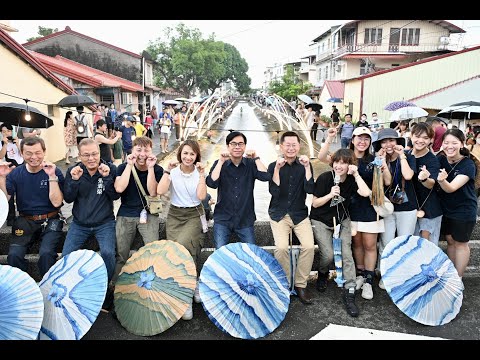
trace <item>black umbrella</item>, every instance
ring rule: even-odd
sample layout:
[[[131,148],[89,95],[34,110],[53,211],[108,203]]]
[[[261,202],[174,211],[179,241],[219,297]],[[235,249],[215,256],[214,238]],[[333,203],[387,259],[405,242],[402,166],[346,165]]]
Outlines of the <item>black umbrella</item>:
[[[69,95],[65,97],[59,101],[58,106],[65,107],[90,106],[96,104],[97,102],[88,96],[84,95],[76,94],[73,95]]]
[[[312,102],[312,103],[307,104],[306,103],[305,108],[307,108],[311,107],[313,111],[319,111],[324,107],[320,104],[316,103]]]
[[[45,114],[36,108],[28,105],[29,104],[9,103],[0,103],[0,121],[6,124],[9,124],[15,126],[30,128],[48,128],[54,125],[53,120],[51,119]],[[26,120],[25,117],[29,114],[30,116],[30,120]]]
[[[122,126],[122,122],[126,120],[133,120],[132,114],[129,112],[124,112],[117,116],[115,120],[114,121],[114,127],[115,129],[119,128],[118,129]]]

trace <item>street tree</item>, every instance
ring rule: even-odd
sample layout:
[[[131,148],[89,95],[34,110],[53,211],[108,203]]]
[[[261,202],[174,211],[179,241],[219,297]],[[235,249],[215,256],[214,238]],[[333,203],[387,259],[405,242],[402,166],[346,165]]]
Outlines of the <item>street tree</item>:
[[[296,99],[297,95],[306,93],[312,86],[309,82],[301,81],[295,73],[292,65],[287,65],[285,73],[281,80],[275,80],[270,83],[269,90],[270,93],[274,93],[285,99],[289,100]]]
[[[52,29],[54,28],[50,28],[39,26],[38,27],[38,34],[41,36],[32,37],[27,39],[26,41],[28,42],[44,37],[53,33],[58,32],[58,28]]]
[[[248,66],[246,62],[240,55],[237,49],[231,45],[215,40],[214,34],[203,40],[201,32],[197,29],[191,29],[181,22],[175,29],[169,27],[164,30],[163,37],[159,37],[156,41],[150,41],[147,51],[157,62],[154,72],[154,81],[156,86],[175,89],[188,98],[197,87],[203,93],[211,93],[223,83],[230,80],[235,83],[236,87],[245,91],[249,88],[250,80],[246,73]]]

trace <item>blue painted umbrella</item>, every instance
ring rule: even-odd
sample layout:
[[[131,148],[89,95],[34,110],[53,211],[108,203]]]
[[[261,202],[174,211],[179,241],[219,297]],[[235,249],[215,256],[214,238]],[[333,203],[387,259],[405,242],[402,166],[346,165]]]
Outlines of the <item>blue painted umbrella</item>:
[[[107,271],[102,257],[92,250],[77,250],[58,260],[44,276],[39,285],[44,299],[45,313],[39,336],[39,340],[79,340],[86,334],[93,324],[99,313],[104,300],[107,288]]]
[[[2,191],[0,191],[0,229],[3,225],[8,215],[9,208],[8,201],[4,192]]]
[[[444,252],[437,246],[431,242],[421,237],[409,235],[402,235],[389,242],[382,253],[380,264],[382,277],[386,290],[397,307],[410,318],[425,325],[436,326],[445,324],[453,320],[461,309],[463,295],[463,284],[453,264]]]
[[[140,249],[128,259],[119,276],[115,286],[114,301],[117,317],[121,324],[130,332],[137,335],[148,336],[159,334],[174,325],[185,313],[192,302],[197,279],[197,273],[193,258],[184,246],[171,240],[162,240],[149,243]]]
[[[44,308],[42,295],[38,286],[33,279],[28,274],[17,268],[7,265],[0,265],[0,340],[33,340],[37,339],[44,315]]]
[[[201,271],[199,288],[202,304],[209,318],[218,328],[234,337],[245,339],[253,339],[263,337],[275,330],[283,320],[288,310],[290,299],[289,285],[284,271],[276,259],[269,253],[256,245],[245,243],[231,243],[222,247],[209,256]]]

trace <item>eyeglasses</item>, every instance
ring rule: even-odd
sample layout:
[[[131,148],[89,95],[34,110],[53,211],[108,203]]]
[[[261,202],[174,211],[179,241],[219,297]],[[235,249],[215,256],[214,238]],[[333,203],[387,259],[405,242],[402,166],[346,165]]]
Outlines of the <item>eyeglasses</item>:
[[[369,142],[370,140],[370,138],[366,137],[357,137],[357,141],[360,142]]]
[[[245,146],[245,143],[243,142],[231,142],[228,144],[235,148],[236,147],[241,147]]]
[[[95,157],[94,158],[98,156],[99,156],[100,153],[98,152],[93,152],[95,153],[87,154],[89,153],[85,154],[80,154],[81,157],[85,159],[87,159],[91,157]]]

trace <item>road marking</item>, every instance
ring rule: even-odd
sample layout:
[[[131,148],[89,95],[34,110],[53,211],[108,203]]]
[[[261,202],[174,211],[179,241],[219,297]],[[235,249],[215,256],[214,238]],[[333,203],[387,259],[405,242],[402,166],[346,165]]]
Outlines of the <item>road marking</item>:
[[[370,329],[346,326],[333,324],[329,324],[328,326],[310,339],[311,340],[428,340],[447,340],[439,337],[433,337],[395,332]]]

